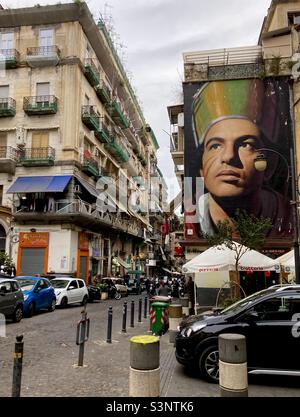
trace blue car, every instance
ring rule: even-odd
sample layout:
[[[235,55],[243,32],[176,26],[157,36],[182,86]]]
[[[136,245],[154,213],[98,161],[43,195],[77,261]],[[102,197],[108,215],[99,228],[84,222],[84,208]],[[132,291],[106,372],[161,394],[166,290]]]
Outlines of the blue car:
[[[29,317],[30,317],[35,313],[43,309],[47,309],[49,311],[54,311],[56,303],[56,296],[53,288],[49,280],[43,277],[25,276],[20,276],[15,278],[18,282],[24,295],[24,314]]]

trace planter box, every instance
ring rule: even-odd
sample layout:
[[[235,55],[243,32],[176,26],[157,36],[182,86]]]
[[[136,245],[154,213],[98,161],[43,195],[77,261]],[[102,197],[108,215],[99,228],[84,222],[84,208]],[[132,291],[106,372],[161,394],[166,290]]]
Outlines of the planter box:
[[[101,300],[105,300],[108,299],[108,293],[106,292],[101,292]]]

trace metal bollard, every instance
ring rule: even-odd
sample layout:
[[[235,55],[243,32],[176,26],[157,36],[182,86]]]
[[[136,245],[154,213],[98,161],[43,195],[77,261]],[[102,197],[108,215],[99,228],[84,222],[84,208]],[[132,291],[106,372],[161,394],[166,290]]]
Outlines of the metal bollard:
[[[149,298],[145,297],[144,302],[144,318],[147,318],[147,305],[148,299]]]
[[[126,329],[127,313],[127,302],[124,302],[123,307],[123,315],[122,330],[123,333],[126,333]]]
[[[220,393],[221,397],[248,397],[248,382],[247,365],[246,342],[245,336],[238,334],[221,334],[218,339],[219,341],[219,377]]]
[[[22,368],[23,352],[24,343],[23,340],[23,335],[19,335],[21,336],[16,336],[16,339],[14,355],[13,379],[12,386],[12,397],[20,397],[21,385]]]
[[[130,327],[134,327],[134,301],[131,301],[131,316]]]
[[[130,362],[129,385],[129,397],[160,397],[160,344],[159,337],[155,336],[143,335],[141,336],[135,336],[130,339]]]
[[[88,317],[87,319],[87,314],[85,309],[80,313],[82,314],[82,318],[81,319],[77,324],[76,344],[79,345],[79,351],[78,366],[83,366],[84,352],[84,345],[87,340],[88,340],[89,335],[90,321]]]
[[[138,322],[141,323],[142,321],[142,300],[140,297],[139,301],[138,314]]]
[[[112,326],[113,312],[113,308],[110,306],[108,310],[108,319],[107,334],[107,338],[106,342],[108,343],[112,343]]]

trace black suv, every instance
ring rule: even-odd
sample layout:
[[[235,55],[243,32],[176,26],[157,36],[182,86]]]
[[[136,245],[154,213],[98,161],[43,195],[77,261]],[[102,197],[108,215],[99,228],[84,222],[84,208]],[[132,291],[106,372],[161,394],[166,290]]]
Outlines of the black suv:
[[[189,317],[182,321],[175,343],[176,349],[176,359],[181,364],[198,368],[201,375],[211,382],[218,382],[219,376],[219,369],[218,336],[223,333],[232,333],[241,334],[246,336],[248,372],[252,374],[293,375],[300,376],[300,285],[289,285],[285,286],[275,285],[243,299],[218,313],[210,315],[201,314]]]
[[[23,315],[23,308],[24,296],[22,291],[20,288],[19,284],[16,280],[9,278],[3,278],[3,275],[1,275],[0,280],[0,314],[2,314],[6,317],[14,319],[12,321],[18,322],[22,319]]]

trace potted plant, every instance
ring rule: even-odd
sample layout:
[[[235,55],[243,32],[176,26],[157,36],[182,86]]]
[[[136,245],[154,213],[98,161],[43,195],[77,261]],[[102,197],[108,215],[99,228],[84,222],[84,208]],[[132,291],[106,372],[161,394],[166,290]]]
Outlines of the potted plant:
[[[108,299],[108,284],[106,283],[101,283],[103,284],[99,284],[99,287],[101,291],[101,300],[105,300]]]

